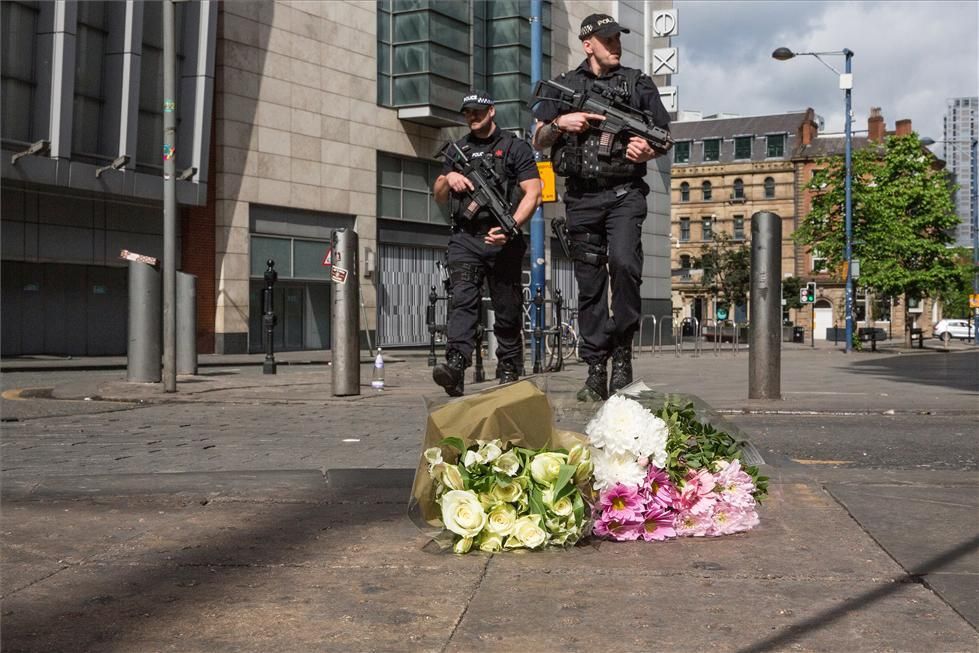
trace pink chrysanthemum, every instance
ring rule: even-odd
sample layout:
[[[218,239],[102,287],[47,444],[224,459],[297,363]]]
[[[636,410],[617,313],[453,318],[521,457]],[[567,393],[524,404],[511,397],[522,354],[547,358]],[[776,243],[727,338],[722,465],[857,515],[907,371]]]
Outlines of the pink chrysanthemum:
[[[643,503],[637,488],[620,484],[616,484],[610,489],[603,492],[600,496],[600,503],[603,517],[607,520],[622,522],[634,521],[638,520],[643,509]]]
[[[754,527],[759,522],[757,514],[754,510],[746,509],[724,502],[717,502],[711,514],[712,527],[710,535],[726,535],[746,531]]]
[[[748,509],[755,507],[755,501],[752,494],[755,490],[752,478],[742,469],[738,460],[730,461],[719,461],[716,465],[718,470],[714,475],[716,486],[715,490],[721,500],[741,508]]]
[[[595,535],[619,541],[632,541],[638,539],[642,533],[642,522],[620,522],[612,520],[599,519],[595,522],[593,530]]]
[[[717,499],[716,493],[713,492],[715,485],[713,475],[704,470],[695,473],[691,471],[681,485],[673,504],[680,512],[690,512],[696,514],[706,514],[710,511]]]
[[[674,527],[674,514],[657,506],[648,509],[644,515],[644,519],[641,530],[641,537],[646,541],[660,541],[676,536],[676,531]]]
[[[674,522],[675,531],[678,536],[691,536],[700,537],[708,535],[711,530],[713,523],[709,514],[701,513],[693,513],[689,511],[683,511],[676,515]]]
[[[663,470],[654,466],[648,468],[645,485],[642,489],[643,498],[645,499],[647,506],[654,505],[664,508],[668,508],[672,506],[676,498],[676,488],[669,479],[668,474]]]

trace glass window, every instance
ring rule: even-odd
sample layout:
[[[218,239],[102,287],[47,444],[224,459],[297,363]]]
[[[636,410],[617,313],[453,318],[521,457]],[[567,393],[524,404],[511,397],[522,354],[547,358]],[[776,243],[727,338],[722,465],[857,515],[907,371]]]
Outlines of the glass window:
[[[816,273],[825,272],[828,270],[827,265],[827,260],[821,253],[818,248],[813,248],[811,252],[812,260],[812,272]]]
[[[753,138],[750,136],[740,136],[734,138],[735,151],[734,158],[741,160],[751,158],[752,150],[752,144]]]
[[[704,217],[702,220],[702,239],[706,241],[713,239],[712,222],[712,218],[708,217]]]
[[[712,187],[711,182],[705,180],[702,184],[702,199],[706,201],[712,199]]]
[[[446,211],[438,207],[434,200],[431,188],[441,169],[441,163],[422,159],[410,159],[378,153],[379,186],[377,196],[379,217],[399,219],[417,222],[434,222],[443,225],[446,221]]]
[[[680,233],[679,237],[681,241],[690,241],[690,220],[687,216],[680,219]]]
[[[32,122],[35,84],[34,67],[37,41],[36,34],[37,19],[39,12],[36,2],[4,2],[0,14],[2,21],[2,35],[0,39],[0,64],[2,68],[2,86],[0,90],[2,113],[0,124],[3,138],[25,143],[33,141]]]
[[[688,202],[690,198],[690,185],[686,182],[682,182],[680,186],[680,200],[683,202]]]
[[[769,158],[784,157],[785,138],[784,134],[767,135],[767,152],[766,156]]]
[[[144,9],[143,22],[143,39],[140,65],[139,106],[136,163],[141,167],[156,170],[162,169],[163,122],[162,115],[163,94],[162,35],[159,26],[162,22],[162,3],[143,2]],[[176,67],[179,79],[183,58],[181,46],[184,3],[175,3],[175,25],[177,48],[177,58]],[[176,98],[178,129],[180,118],[180,82],[176,86]]]
[[[704,161],[718,161],[720,158],[720,139],[706,139],[703,144],[704,150]]]
[[[275,264],[275,269],[280,277],[292,277],[292,254],[291,238],[277,238],[258,236],[252,236],[250,243],[251,273],[251,277],[263,277],[267,267],[267,260],[271,258]]]
[[[734,199],[744,199],[744,184],[742,179],[739,178],[734,180],[733,184],[732,197]]]
[[[771,177],[766,177],[764,181],[764,193],[766,199],[770,199],[775,197],[775,180]]]
[[[330,246],[330,242],[293,239],[293,277],[299,278],[330,280],[330,268],[321,264]]]
[[[72,135],[72,149],[74,153],[90,155],[107,154],[109,149],[103,144],[101,119],[104,101],[103,76],[103,62],[107,38],[105,3],[100,2],[86,2],[78,4],[78,22],[76,38],[76,59]]]
[[[681,141],[674,144],[674,161],[677,163],[684,163],[689,162],[690,156],[690,141]]]
[[[733,219],[733,236],[734,240],[744,240],[744,215],[735,215]]]
[[[680,264],[681,268],[685,269],[689,269],[691,266],[691,258],[689,254],[684,254],[680,256]]]

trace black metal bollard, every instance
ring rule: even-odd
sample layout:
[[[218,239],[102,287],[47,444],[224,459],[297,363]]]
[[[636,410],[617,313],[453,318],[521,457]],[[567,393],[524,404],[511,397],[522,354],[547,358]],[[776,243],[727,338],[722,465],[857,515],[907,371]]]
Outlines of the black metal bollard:
[[[543,336],[544,332],[543,325],[543,311],[544,299],[541,287],[538,286],[534,297],[532,301],[535,307],[535,325],[533,330],[533,334],[535,339],[535,350],[533,372],[536,374],[542,373],[543,369],[542,361],[543,357]]]
[[[263,365],[263,374],[276,374],[276,363],[274,357],[274,345],[273,338],[274,328],[277,323],[277,318],[273,309],[273,287],[277,279],[277,273],[274,269],[274,260],[270,258],[267,262],[267,269],[264,274],[266,285],[263,293],[264,305],[264,311],[263,321],[266,331],[266,356]]]
[[[430,336],[430,349],[428,359],[428,367],[434,367],[436,363],[436,352],[435,348],[436,344],[436,304],[438,297],[435,286],[431,286],[429,297],[429,304],[426,311],[426,322]]]
[[[555,326],[553,327],[555,335],[555,342],[557,350],[557,360],[555,364],[551,366],[550,372],[560,372],[563,368],[563,344],[562,321],[563,297],[560,289],[556,289],[554,302],[555,308]]]

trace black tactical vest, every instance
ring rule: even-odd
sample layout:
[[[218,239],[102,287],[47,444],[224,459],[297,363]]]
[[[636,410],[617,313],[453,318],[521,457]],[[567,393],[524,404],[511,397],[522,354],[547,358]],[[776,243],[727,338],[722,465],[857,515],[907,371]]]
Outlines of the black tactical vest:
[[[635,164],[624,158],[630,135],[622,132],[613,139],[610,156],[599,155],[600,139],[610,137],[608,133],[597,129],[590,129],[582,133],[567,133],[562,135],[552,147],[551,156],[555,173],[560,176],[571,177],[582,179],[601,179],[643,176],[643,164]],[[609,86],[622,90],[623,102],[629,103],[642,72],[636,69],[621,69],[613,74],[609,80],[601,80]],[[583,91],[589,88],[594,80],[582,74],[563,74],[559,81],[577,91]]]
[[[503,190],[511,205],[515,209],[523,196],[523,192],[516,180],[508,175],[506,165],[511,146],[515,138],[511,132],[502,130],[497,127],[496,133],[490,142],[474,142],[467,136],[457,141],[461,148],[469,147],[467,154],[471,160],[486,158],[492,159],[492,166],[499,178],[507,180]],[[453,221],[461,219],[463,207],[468,203],[467,198],[454,192],[450,195],[449,208]],[[478,219],[492,217],[484,211],[477,216]]]

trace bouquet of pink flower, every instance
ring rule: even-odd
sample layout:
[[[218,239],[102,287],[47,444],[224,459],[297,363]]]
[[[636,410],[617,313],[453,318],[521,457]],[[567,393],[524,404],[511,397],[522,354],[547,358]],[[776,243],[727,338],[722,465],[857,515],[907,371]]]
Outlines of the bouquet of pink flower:
[[[691,404],[681,406],[668,402],[655,414],[633,399],[617,394],[609,399],[586,427],[594,464],[594,486],[599,496],[593,508],[594,535],[620,541],[642,539],[646,541],[663,540],[677,536],[717,536],[749,530],[759,523],[755,502],[766,494],[767,480],[753,467],[741,468],[740,443],[732,437],[697,419]]]

